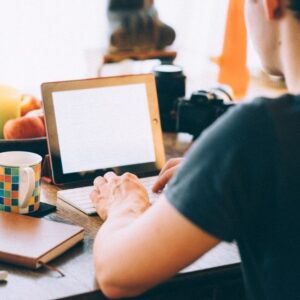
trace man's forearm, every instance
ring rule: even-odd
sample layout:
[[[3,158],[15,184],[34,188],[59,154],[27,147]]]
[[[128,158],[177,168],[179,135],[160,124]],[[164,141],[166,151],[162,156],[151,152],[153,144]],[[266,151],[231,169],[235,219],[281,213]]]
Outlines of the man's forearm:
[[[108,219],[98,233],[96,237],[94,249],[94,255],[97,279],[101,289],[105,295],[111,298],[118,298],[138,295],[150,288],[172,276],[196,259],[219,242],[219,241],[205,232],[189,221],[176,210],[162,195],[153,207],[145,212],[128,210],[122,210],[109,215]]]
[[[133,296],[139,293],[141,291],[135,287],[128,287],[127,272],[130,267],[130,259],[128,258],[124,260],[121,253],[123,246],[126,241],[126,229],[144,212],[140,210],[134,210],[128,207],[127,209],[113,212],[103,224],[97,234],[94,245],[94,261],[96,273],[96,277],[101,289],[102,290],[111,297],[127,294],[127,296]],[[123,288],[122,286],[122,282],[126,282]]]

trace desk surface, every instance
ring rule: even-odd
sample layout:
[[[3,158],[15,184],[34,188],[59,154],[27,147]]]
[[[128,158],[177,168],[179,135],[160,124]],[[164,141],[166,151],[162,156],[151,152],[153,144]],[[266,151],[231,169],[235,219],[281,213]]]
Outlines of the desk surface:
[[[4,269],[8,271],[9,275],[7,283],[0,283],[0,299],[55,299],[68,297],[96,292],[100,300],[102,298],[95,281],[92,257],[92,247],[95,236],[102,222],[98,216],[94,216],[90,217],[84,214],[56,198],[57,187],[49,184],[42,183],[41,201],[57,205],[57,211],[44,218],[55,221],[79,225],[85,228],[85,235],[84,242],[79,244],[51,262],[51,265],[60,269],[65,275],[65,277],[60,278],[57,273],[44,269],[33,271],[0,263],[0,269]],[[195,273],[187,273],[174,278],[169,282],[190,276],[199,278],[210,275],[207,273],[220,273],[232,270],[237,273],[239,268],[238,264],[240,260],[236,247],[222,242],[221,244],[187,268],[182,272],[198,271]],[[185,142],[180,142],[175,134],[165,134],[164,137],[167,158],[181,156],[188,148],[189,144]]]

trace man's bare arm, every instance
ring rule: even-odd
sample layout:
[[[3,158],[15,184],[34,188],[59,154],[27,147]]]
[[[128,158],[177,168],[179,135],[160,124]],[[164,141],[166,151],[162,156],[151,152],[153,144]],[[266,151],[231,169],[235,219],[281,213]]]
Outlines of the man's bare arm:
[[[105,222],[97,234],[94,246],[94,258],[97,280],[101,289],[108,297],[115,298],[138,295],[150,288],[174,275],[183,268],[191,263],[214,246],[219,243],[217,239],[203,231],[186,219],[162,196],[160,200],[149,209],[141,206],[134,193],[132,193],[132,203],[130,198],[110,211]]]

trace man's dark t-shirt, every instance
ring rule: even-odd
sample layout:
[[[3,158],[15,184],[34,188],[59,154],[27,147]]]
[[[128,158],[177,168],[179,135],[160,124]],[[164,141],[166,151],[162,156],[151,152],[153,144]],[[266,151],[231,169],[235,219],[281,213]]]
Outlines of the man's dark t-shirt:
[[[228,241],[236,240],[240,251],[245,282],[248,295],[252,299],[300,299],[300,97],[286,95],[276,100],[259,99],[232,109],[213,124],[194,144],[176,176],[169,184],[166,195],[171,204],[188,219],[204,230],[220,239]]]

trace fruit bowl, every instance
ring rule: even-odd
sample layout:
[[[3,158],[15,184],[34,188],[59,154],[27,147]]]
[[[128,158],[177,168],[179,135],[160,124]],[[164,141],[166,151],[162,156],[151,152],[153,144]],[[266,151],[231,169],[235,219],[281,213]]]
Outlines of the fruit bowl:
[[[47,141],[46,137],[42,137],[38,138],[22,139],[18,139],[10,140],[0,139],[0,152],[11,151],[27,151],[36,153],[40,155],[44,158],[45,156],[48,152],[47,145]]]

